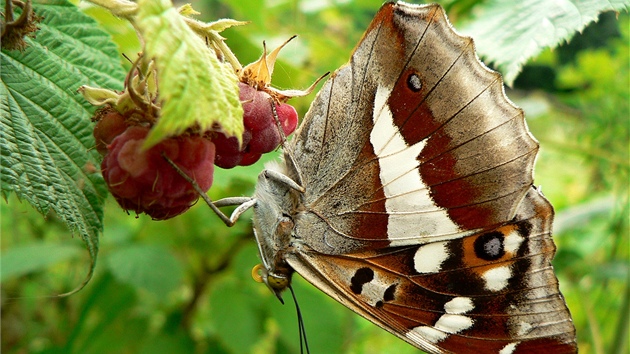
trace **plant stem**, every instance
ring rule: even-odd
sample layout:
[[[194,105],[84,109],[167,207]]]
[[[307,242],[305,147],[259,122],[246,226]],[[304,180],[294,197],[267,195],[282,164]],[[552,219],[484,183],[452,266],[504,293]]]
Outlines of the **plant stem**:
[[[628,337],[627,333],[630,328],[630,284],[626,284],[626,288],[625,293],[623,296],[623,302],[619,314],[620,314],[616,332],[615,337],[612,343],[611,348],[611,352],[618,354],[622,354],[627,353]]]

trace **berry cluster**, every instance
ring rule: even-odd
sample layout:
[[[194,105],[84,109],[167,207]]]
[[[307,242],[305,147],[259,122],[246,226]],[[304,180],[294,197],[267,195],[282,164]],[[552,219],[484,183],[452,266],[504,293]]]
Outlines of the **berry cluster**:
[[[261,155],[277,149],[283,139],[274,116],[274,109],[284,135],[288,136],[295,130],[298,121],[296,109],[287,103],[276,103],[272,97],[266,92],[258,90],[244,83],[239,83],[240,93],[240,99],[243,105],[244,113],[244,124],[245,130],[240,147],[236,137],[228,137],[218,132],[212,140],[216,146],[216,153],[215,164],[222,168],[232,168],[238,165],[243,166],[251,165],[260,159]]]
[[[125,91],[118,93],[110,90],[106,95],[100,90],[83,86],[81,91],[90,103],[106,106],[98,110],[93,120],[97,122],[93,132],[96,142],[96,148],[104,157],[101,167],[102,173],[110,191],[123,209],[146,214],[157,220],[168,219],[184,212],[197,201],[200,192],[206,193],[212,184],[214,167],[228,168],[251,165],[260,159],[262,155],[278,148],[284,138],[295,131],[298,121],[297,113],[294,107],[285,103],[289,98],[308,95],[321,78],[306,90],[278,90],[270,87],[271,76],[278,53],[293,37],[269,53],[265,49],[260,59],[243,67],[235,68],[239,81],[239,95],[243,110],[243,120],[244,132],[241,139],[223,134],[219,121],[209,130],[192,125],[180,135],[171,137],[145,150],[144,143],[152,128],[160,119],[161,104],[159,100],[159,88],[151,78],[156,77],[158,69],[154,61],[142,62],[142,56],[134,63],[125,81]],[[199,186],[196,190],[190,180]]]
[[[101,118],[95,127],[94,134],[97,140],[97,149],[101,152],[105,149],[104,159],[101,165],[102,174],[111,192],[123,209],[150,215],[154,220],[164,220],[180,214],[189,209],[199,196],[192,186],[164,157],[166,157],[176,164],[179,170],[194,180],[204,192],[211,187],[213,179],[215,148],[213,143],[207,138],[197,135],[184,135],[164,140],[150,149],[144,150],[142,146],[149,130],[146,126],[127,126],[120,114],[110,112]]]
[[[245,130],[240,147],[236,137],[228,137],[219,132],[189,133],[167,139],[147,150],[142,149],[144,141],[150,130],[150,124],[146,123],[146,119],[130,119],[109,106],[97,111],[95,128],[93,132],[96,142],[96,148],[104,157],[101,167],[102,173],[110,191],[123,209],[150,215],[154,220],[164,220],[185,212],[196,202],[199,196],[192,186],[181,174],[185,174],[196,182],[202,191],[208,192],[213,180],[214,165],[224,168],[231,168],[238,165],[245,166],[255,163],[263,154],[275,150],[284,138],[278,127],[278,120],[285,136],[291,134],[297,126],[297,112],[291,105],[276,103],[268,93],[259,91],[244,83],[240,83],[240,98],[243,103]],[[166,158],[177,166],[176,169]]]

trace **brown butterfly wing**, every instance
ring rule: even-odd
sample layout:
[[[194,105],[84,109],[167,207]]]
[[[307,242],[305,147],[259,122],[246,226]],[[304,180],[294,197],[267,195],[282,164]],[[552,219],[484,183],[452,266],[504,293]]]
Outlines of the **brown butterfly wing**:
[[[471,39],[455,34],[438,5],[417,6],[401,4],[384,4],[357,47],[349,64],[335,73],[320,92],[288,148],[294,159],[287,159],[290,175],[305,187],[303,209],[295,219],[295,249],[283,255],[289,264],[310,282],[351,309],[407,341],[430,352],[524,352],[535,349],[541,352],[576,352],[575,335],[569,312],[560,294],[550,262],[555,250],[550,234],[553,208],[533,187],[532,170],[538,146],[527,130],[522,112],[505,97],[500,75],[485,68],[477,59]]]
[[[461,236],[472,230],[488,228],[511,219],[518,205],[532,184],[532,169],[538,146],[526,128],[522,112],[505,97],[500,75],[485,68],[476,57],[471,39],[457,35],[452,29],[440,7],[387,4],[379,12],[356,49],[349,64],[336,72],[319,93],[290,146],[298,163],[297,170],[303,185],[307,187],[304,202],[344,238],[375,241],[396,240],[393,244],[417,243],[420,236],[429,240]]]
[[[577,353],[574,328],[550,262],[556,250],[549,233],[553,216],[551,206],[536,190],[531,189],[521,204],[513,221],[499,228],[457,239],[420,245],[395,247],[341,255],[325,255],[301,245],[301,252],[289,254],[285,260],[303,277],[336,300],[378,325],[419,348],[434,353]]]

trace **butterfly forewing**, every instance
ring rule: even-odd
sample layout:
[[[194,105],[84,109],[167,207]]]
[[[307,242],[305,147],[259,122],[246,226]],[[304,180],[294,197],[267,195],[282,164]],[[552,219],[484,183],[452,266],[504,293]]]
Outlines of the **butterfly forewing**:
[[[290,148],[295,151],[304,185],[309,186],[304,201],[323,215],[334,229],[345,237],[371,240],[388,239],[398,245],[418,242],[418,235],[429,239],[453,238],[509,220],[533,181],[531,172],[538,146],[525,127],[522,111],[511,104],[504,95],[500,76],[484,67],[476,58],[471,40],[454,33],[439,6],[412,7],[389,4],[381,10],[357,47],[349,65],[336,72],[319,94]],[[339,195],[360,194],[340,201]],[[371,220],[369,228],[364,227],[366,218]]]
[[[533,166],[538,146],[526,127],[522,111],[506,99],[500,75],[484,67],[475,56],[473,41],[454,32],[439,5],[388,4],[382,7],[355,50],[349,63],[334,73],[317,96],[293,140],[286,147],[285,175],[304,186],[303,194],[280,183],[266,180],[258,186],[255,223],[263,261],[271,274],[290,278],[290,267],[339,302],[415,346],[434,353],[461,352],[465,353],[576,352],[575,335],[570,315],[561,295],[550,263],[556,250],[550,235],[553,208],[533,186]],[[289,236],[285,227],[279,229],[276,217],[294,225]]]

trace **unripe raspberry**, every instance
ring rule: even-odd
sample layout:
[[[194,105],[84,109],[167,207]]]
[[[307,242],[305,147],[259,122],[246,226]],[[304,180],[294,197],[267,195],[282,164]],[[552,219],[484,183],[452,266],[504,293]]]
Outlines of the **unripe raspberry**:
[[[123,116],[118,112],[112,108],[106,108],[98,111],[95,119],[99,119],[93,130],[93,134],[96,142],[96,149],[101,155],[105,155],[107,152],[107,146],[112,142],[114,138],[121,134],[126,130],[128,126],[125,121]]]

